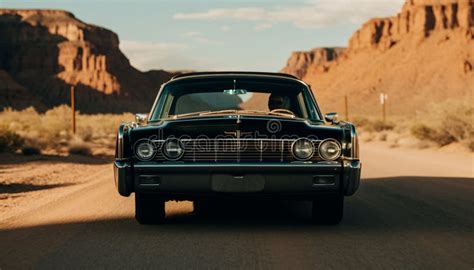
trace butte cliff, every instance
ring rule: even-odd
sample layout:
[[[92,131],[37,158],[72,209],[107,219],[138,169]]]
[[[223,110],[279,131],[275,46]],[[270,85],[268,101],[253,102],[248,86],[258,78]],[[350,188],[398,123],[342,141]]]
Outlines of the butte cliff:
[[[41,111],[56,105],[69,103],[71,85],[76,87],[76,103],[79,110],[86,113],[107,112],[147,112],[159,87],[161,83],[169,79],[173,74],[161,70],[142,72],[134,68],[126,57],[119,49],[119,40],[117,35],[109,30],[82,22],[69,12],[58,10],[20,10],[0,9],[0,108],[9,107],[20,109],[31,106]]]
[[[388,93],[388,108],[391,113],[401,115],[414,114],[427,108],[427,104],[452,99],[461,99],[473,102],[474,80],[474,0],[407,0],[400,13],[392,17],[371,19],[352,35],[347,48],[319,48],[306,52],[294,52],[289,59],[286,67],[281,71],[297,76],[310,84],[315,92],[324,111],[344,111],[344,95],[349,97],[349,110],[352,115],[364,115],[379,114],[380,109],[379,100],[380,93]]]

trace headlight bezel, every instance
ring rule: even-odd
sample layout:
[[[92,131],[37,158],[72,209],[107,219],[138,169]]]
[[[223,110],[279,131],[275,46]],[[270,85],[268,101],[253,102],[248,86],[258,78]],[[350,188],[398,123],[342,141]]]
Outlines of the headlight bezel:
[[[139,140],[135,145],[135,155],[136,155],[138,159],[145,161],[151,160],[155,156],[157,151],[156,150],[155,146],[151,141],[147,140]],[[142,147],[146,147],[147,148],[142,150],[149,150],[150,154],[148,155],[143,155],[140,149],[142,149]]]
[[[175,138],[170,138],[172,139],[167,139],[163,144],[161,148],[161,151],[163,155],[167,160],[171,161],[175,161],[180,159],[184,156],[185,150],[183,143],[179,139]],[[171,144],[171,143],[175,143],[175,147],[177,145],[182,150],[176,155],[172,155],[169,151],[167,147],[167,146]]]
[[[322,141],[321,142],[318,147],[318,153],[321,158],[326,161],[334,161],[338,159],[342,156],[342,147],[341,143],[337,140],[332,138],[329,138]],[[324,144],[328,144],[329,143],[334,143],[337,147],[337,155],[333,156],[334,157],[329,157],[324,154],[323,153],[323,148]]]
[[[300,138],[296,140],[291,144],[291,151],[294,159],[298,160],[299,161],[307,161],[311,159],[314,155],[316,151],[315,148],[314,142],[306,138]],[[295,150],[298,145],[299,142],[303,142],[301,141],[305,141],[310,143],[311,149],[311,153],[305,157],[302,157],[297,155]]]

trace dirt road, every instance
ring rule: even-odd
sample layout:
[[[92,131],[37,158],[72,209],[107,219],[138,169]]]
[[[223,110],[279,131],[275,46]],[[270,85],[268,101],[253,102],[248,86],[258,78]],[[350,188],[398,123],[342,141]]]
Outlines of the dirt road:
[[[31,203],[15,215],[0,218],[0,269],[38,268],[173,268],[328,269],[474,269],[474,188],[472,156],[396,149],[390,149],[382,145],[371,144],[363,146],[364,179],[358,193],[346,200],[345,216],[342,224],[336,227],[315,226],[308,223],[309,205],[280,203],[253,202],[243,205],[231,205],[216,216],[202,217],[191,214],[191,203],[167,203],[168,224],[160,226],[140,226],[134,220],[133,198],[123,198],[117,195],[113,186],[111,166],[107,164],[94,165],[90,176],[85,176],[81,184],[50,192],[51,198],[38,198],[38,203]]]

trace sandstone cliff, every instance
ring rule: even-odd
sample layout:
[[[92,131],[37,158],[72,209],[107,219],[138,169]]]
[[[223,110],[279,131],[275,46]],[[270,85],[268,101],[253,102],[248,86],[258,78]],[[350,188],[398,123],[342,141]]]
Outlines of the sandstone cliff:
[[[330,65],[333,61],[337,61],[343,54],[345,48],[316,48],[308,51],[293,52],[287,62],[286,66],[281,71],[301,78],[305,77],[307,73],[320,72],[324,72],[328,71]]]
[[[391,114],[414,114],[426,108],[428,104],[449,99],[469,99],[473,102],[474,80],[474,0],[407,0],[398,15],[387,18],[378,18],[370,20],[351,36],[347,49],[337,56],[335,61],[326,61],[323,69],[311,68],[311,61],[300,63],[294,61],[295,55],[291,56],[287,66],[282,71],[294,74],[311,84],[322,106],[323,111],[343,111],[343,96],[348,94],[351,115],[368,115],[380,113],[379,94],[383,92],[389,95],[388,107]]]
[[[76,89],[77,108],[83,112],[111,112],[132,111],[147,112],[160,85],[173,75],[165,71],[140,72],[130,65],[129,61],[118,48],[119,40],[117,35],[109,30],[82,22],[69,12],[58,10],[18,10],[0,9],[0,71],[0,94],[2,98],[0,108],[10,106],[20,109],[33,104],[39,110],[69,102],[69,86],[74,85]]]

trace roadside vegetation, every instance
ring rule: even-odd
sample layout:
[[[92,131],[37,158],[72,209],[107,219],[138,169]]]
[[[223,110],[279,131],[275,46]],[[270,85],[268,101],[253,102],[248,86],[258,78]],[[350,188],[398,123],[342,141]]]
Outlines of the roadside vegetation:
[[[448,148],[465,149],[474,152],[474,106],[467,101],[446,101],[441,103],[431,105],[427,110],[416,115],[416,117],[410,118],[400,116],[391,118],[384,123],[382,120],[366,117],[355,117],[349,121],[357,125],[362,141],[386,141],[393,147],[405,146],[419,148]]]
[[[70,108],[66,105],[62,105],[49,110],[44,113],[39,113],[33,108],[17,111],[8,108],[0,112],[0,152],[18,152],[27,155],[31,155],[43,153],[56,154],[71,154],[86,155],[111,153],[115,144],[115,133],[118,126],[121,122],[133,121],[134,117],[131,113],[117,114],[106,114],[86,115],[76,112],[76,135],[72,131],[72,113]]]

